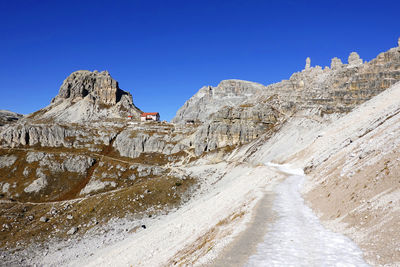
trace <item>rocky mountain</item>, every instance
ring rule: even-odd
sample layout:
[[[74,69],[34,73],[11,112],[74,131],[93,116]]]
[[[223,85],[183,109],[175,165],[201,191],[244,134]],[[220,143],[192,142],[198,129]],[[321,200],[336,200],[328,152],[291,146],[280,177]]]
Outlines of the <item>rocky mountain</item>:
[[[207,86],[202,88],[178,110],[177,114],[172,121],[176,123],[198,122],[199,126],[193,140],[197,156],[198,154],[228,145],[243,144],[255,139],[269,129],[276,129],[281,123],[294,114],[313,117],[317,120],[348,113],[355,107],[375,96],[400,80],[400,47],[396,47],[378,55],[375,59],[364,63],[357,53],[353,52],[349,55],[348,64],[342,64],[340,59],[333,58],[330,67],[323,68],[319,66],[311,67],[311,59],[307,59],[306,68],[300,72],[294,73],[289,79],[267,86],[249,82],[234,80],[223,81],[216,87]]]
[[[331,61],[331,66],[323,68],[319,66],[311,67],[311,60],[301,72],[294,73],[288,80],[266,86],[251,82],[236,80],[230,80],[222,81],[217,87],[207,86],[203,87],[179,109],[172,122],[179,123],[184,123],[188,121],[194,121],[205,122],[209,116],[225,107],[234,107],[262,101],[271,96],[276,95],[285,100],[285,106],[289,108],[295,105],[297,110],[314,108],[321,113],[329,113],[336,112],[345,113],[350,111],[357,105],[371,98],[397,82],[400,78],[399,66],[400,62],[400,48],[396,47],[378,55],[375,59],[364,63],[357,53],[353,52],[349,55],[348,64],[343,64],[341,60],[335,57]]]
[[[189,160],[183,150],[190,145],[184,139],[194,131],[191,127],[179,127],[166,123],[139,123],[140,110],[134,105],[130,94],[120,89],[118,83],[106,72],[75,71],[62,84],[57,95],[48,106],[13,123],[9,123],[0,127],[0,214],[4,215],[0,221],[0,249],[13,247],[24,239],[25,233],[32,233],[24,244],[43,241],[50,232],[61,238],[77,231],[83,233],[98,225],[106,224],[116,214],[124,215],[143,212],[148,209],[163,211],[174,207],[186,199],[185,195],[191,188],[193,181],[184,171],[171,168],[169,164]],[[15,220],[13,210],[21,205],[28,207],[23,220]],[[2,117],[12,120],[21,116],[7,112],[2,112]],[[107,194],[110,201],[106,201],[101,194]],[[47,222],[59,229],[49,229]],[[78,204],[73,201],[81,199]],[[129,203],[137,200],[136,204]],[[99,208],[98,203],[104,204]]]
[[[36,121],[48,121],[72,123],[105,120],[109,119],[126,118],[129,116],[139,119],[141,112],[133,103],[131,94],[120,89],[117,81],[115,81],[107,71],[100,72],[96,71],[92,72],[84,70],[73,72],[73,73],[65,79],[60,88],[57,96],[52,100],[50,105],[30,115],[29,118]]]
[[[217,87],[207,86],[203,87],[193,96],[177,111],[176,115],[172,120],[173,123],[198,122],[206,122],[211,114],[219,110],[225,106],[237,106],[241,104],[250,97],[258,93],[265,89],[265,86],[253,82],[238,80],[223,80]]]
[[[380,54],[369,62],[364,62],[355,51],[351,53],[346,64],[334,57],[330,67],[311,66],[311,59],[307,58],[305,69],[292,75],[288,80],[266,86],[248,81],[224,80],[217,87],[205,86],[185,103],[172,122],[138,122],[141,111],[133,103],[132,96],[121,89],[108,72],[76,71],[66,78],[50,105],[26,117],[0,111],[0,119],[10,122],[0,126],[0,255],[5,265],[65,265],[104,264],[107,259],[118,260],[126,265],[190,265],[206,263],[205,258],[218,254],[223,246],[249,222],[259,200],[278,194],[274,189],[286,176],[275,169],[276,163],[290,163],[306,171],[309,176],[305,191],[307,199],[337,231],[351,236],[364,251],[369,262],[383,264],[400,262],[391,230],[397,228],[398,182],[398,140],[400,61],[400,46]],[[382,226],[382,236],[365,218],[373,215],[375,224]],[[107,250],[110,243],[119,249]],[[125,255],[116,257],[116,251]]]
[[[9,124],[15,122],[23,117],[23,115],[13,112],[6,110],[0,110],[0,126],[2,126],[6,124]]]

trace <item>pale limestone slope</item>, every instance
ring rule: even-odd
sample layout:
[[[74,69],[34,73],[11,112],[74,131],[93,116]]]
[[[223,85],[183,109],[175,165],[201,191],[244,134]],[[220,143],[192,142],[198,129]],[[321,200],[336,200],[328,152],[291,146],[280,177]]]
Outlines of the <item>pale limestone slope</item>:
[[[400,223],[400,99],[400,84],[399,83],[362,105],[346,116],[336,121],[322,131],[320,135],[309,147],[292,157],[297,163],[306,167],[309,178],[304,190],[305,196],[311,206],[320,216],[331,229],[344,233],[354,240],[361,248],[367,261],[372,264],[389,264],[396,267],[400,264],[399,235]]]

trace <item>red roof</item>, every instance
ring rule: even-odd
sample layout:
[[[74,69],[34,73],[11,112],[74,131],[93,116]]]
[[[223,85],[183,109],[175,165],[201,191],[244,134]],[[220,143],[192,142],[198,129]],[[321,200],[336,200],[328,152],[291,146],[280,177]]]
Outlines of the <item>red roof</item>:
[[[149,115],[156,116],[160,114],[157,112],[150,112],[148,113],[143,113],[142,112],[141,117],[145,117]]]

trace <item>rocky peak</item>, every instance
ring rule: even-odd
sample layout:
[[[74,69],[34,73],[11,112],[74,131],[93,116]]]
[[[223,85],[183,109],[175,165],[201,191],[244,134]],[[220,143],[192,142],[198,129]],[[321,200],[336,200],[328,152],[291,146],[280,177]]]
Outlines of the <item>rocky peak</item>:
[[[0,126],[4,126],[3,125],[12,123],[18,120],[23,117],[23,115],[13,112],[6,110],[0,110]]]
[[[363,64],[363,60],[360,57],[357,52],[351,52],[348,58],[348,62],[349,66],[357,66]]]
[[[133,103],[132,96],[129,92],[126,92],[119,88],[118,82],[112,78],[108,71],[104,71],[100,72],[96,71],[79,70],[74,72],[65,79],[60,88],[58,94],[52,101],[50,105],[30,115],[27,119],[33,119],[42,122],[80,122],[95,121],[122,118],[128,118],[128,116],[139,119],[141,112]]]
[[[226,106],[233,106],[241,104],[251,96],[260,92],[266,88],[262,85],[254,82],[233,79],[221,81],[216,87],[210,86],[204,86],[178,110],[177,115],[173,118],[172,122],[179,123],[184,123],[187,121],[194,121],[205,122],[209,115]]]
[[[59,93],[56,97],[54,101],[65,99],[78,100],[82,99],[87,96],[91,96],[92,98],[100,103],[107,105],[114,105],[120,100],[120,96],[124,93],[118,86],[118,82],[114,80],[111,76],[108,71],[104,71],[100,72],[96,71],[92,72],[85,70],[80,70],[74,72],[66,78],[60,88]]]
[[[311,59],[306,59],[306,69],[295,73],[287,80],[266,86],[249,82],[234,80],[223,81],[216,87],[204,87],[183,105],[172,122],[183,123],[193,120],[200,123],[194,135],[193,142],[197,156],[205,151],[210,151],[228,145],[243,144],[263,134],[271,127],[279,127],[279,123],[292,114],[302,114],[320,119],[327,118],[333,118],[349,112],[355,107],[380,93],[400,80],[400,48],[396,47],[382,53],[374,60],[364,63],[357,53],[353,52],[349,57],[349,64],[343,64],[339,58],[332,58],[331,68],[311,67]]]
[[[310,57],[307,57],[306,59],[306,63],[305,68],[306,70],[310,69],[311,65],[311,61]]]
[[[341,60],[342,59],[340,59],[336,57],[335,57],[331,59],[331,67],[330,67],[332,70],[340,68],[343,64]]]

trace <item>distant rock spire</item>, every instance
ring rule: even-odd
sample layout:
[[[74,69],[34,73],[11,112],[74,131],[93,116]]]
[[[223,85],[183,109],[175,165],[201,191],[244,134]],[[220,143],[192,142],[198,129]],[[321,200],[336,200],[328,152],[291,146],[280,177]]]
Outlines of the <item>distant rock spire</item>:
[[[343,64],[341,60],[342,59],[340,59],[336,57],[335,57],[331,59],[331,67],[332,71],[334,69],[340,68]]]
[[[310,69],[311,64],[311,60],[309,56],[308,58],[307,56],[306,61],[305,69]]]
[[[400,48],[400,36],[398,39],[398,45]]]
[[[363,61],[358,54],[359,53],[353,52],[351,52],[348,58],[348,64],[351,66],[355,66],[363,64]]]

